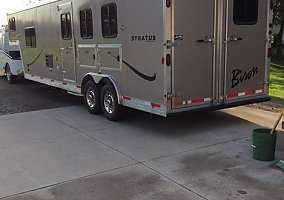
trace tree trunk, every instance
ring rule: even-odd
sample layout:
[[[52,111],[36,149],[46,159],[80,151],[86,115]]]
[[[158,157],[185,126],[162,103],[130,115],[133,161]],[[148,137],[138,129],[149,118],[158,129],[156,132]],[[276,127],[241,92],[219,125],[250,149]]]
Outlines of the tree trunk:
[[[284,26],[284,22],[281,23],[281,24],[279,33],[277,34],[276,43],[276,49],[277,47],[276,51],[276,55],[279,57],[283,56],[283,46],[282,42],[283,44],[283,40],[282,37],[283,39]]]

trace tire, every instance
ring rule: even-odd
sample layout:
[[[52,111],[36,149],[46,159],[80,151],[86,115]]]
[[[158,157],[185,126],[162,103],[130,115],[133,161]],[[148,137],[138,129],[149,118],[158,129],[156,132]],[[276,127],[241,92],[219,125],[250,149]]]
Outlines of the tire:
[[[106,118],[111,121],[117,121],[120,119],[121,115],[121,107],[118,103],[118,98],[115,90],[112,84],[107,84],[103,87],[101,95],[101,103],[102,111]]]
[[[7,64],[5,68],[5,69],[6,76],[8,83],[12,84],[15,83],[15,77],[11,72],[11,70],[9,64]]]
[[[100,94],[100,92],[98,88],[93,81],[88,81],[85,86],[84,89],[84,101],[87,108],[89,112],[89,113],[94,114],[100,114],[101,112]]]

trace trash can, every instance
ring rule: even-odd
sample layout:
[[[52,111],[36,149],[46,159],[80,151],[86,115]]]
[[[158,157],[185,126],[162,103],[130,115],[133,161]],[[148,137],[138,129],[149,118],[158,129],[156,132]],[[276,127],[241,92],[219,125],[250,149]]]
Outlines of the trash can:
[[[253,130],[253,146],[252,144],[253,150],[253,158],[257,160],[264,161],[273,161],[275,158],[275,150],[277,137],[277,133],[271,134],[270,135],[271,129],[260,128],[258,129]]]

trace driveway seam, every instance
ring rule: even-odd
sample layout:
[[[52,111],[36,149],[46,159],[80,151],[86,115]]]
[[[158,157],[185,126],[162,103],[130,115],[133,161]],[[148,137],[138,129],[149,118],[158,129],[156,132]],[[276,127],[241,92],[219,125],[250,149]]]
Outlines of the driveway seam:
[[[149,160],[142,161],[140,162],[145,163],[151,161],[157,160],[159,159],[173,156],[186,153],[190,152],[194,152],[194,151],[208,148],[220,145],[225,144],[232,142],[240,141],[242,140],[252,138],[250,137],[241,137],[243,138],[239,138],[235,139],[222,142],[209,145],[205,146],[203,146],[191,149],[178,152],[158,157],[149,159]]]
[[[87,134],[81,130],[67,123],[66,123],[59,119],[47,113],[44,113],[48,116],[56,120],[57,120],[68,127],[76,131],[80,134],[86,136],[84,137],[88,137],[88,138],[97,142],[107,147],[112,150],[121,154],[122,155],[123,155],[128,158],[138,163],[140,162],[138,161],[116,149],[95,138],[96,137],[93,137]]]

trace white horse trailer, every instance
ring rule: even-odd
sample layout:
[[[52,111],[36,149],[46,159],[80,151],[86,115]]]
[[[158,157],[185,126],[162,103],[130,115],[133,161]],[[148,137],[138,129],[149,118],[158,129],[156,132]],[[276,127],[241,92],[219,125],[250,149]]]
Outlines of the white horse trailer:
[[[269,71],[272,37],[272,11],[271,0],[91,0],[57,0],[14,13],[9,14],[9,26],[11,39],[20,41],[22,49],[25,78],[67,90],[72,94],[83,95],[89,112],[96,114],[102,111],[109,120],[118,120],[121,106],[126,106],[163,116],[200,109],[217,109],[230,107],[269,100]]]
[[[21,59],[21,57],[20,46],[18,42],[11,42],[9,39],[9,34],[7,30],[8,30],[6,26],[2,26],[0,30],[0,71],[2,74],[6,74],[7,80],[10,84],[15,82],[15,77],[23,74],[23,63]]]

